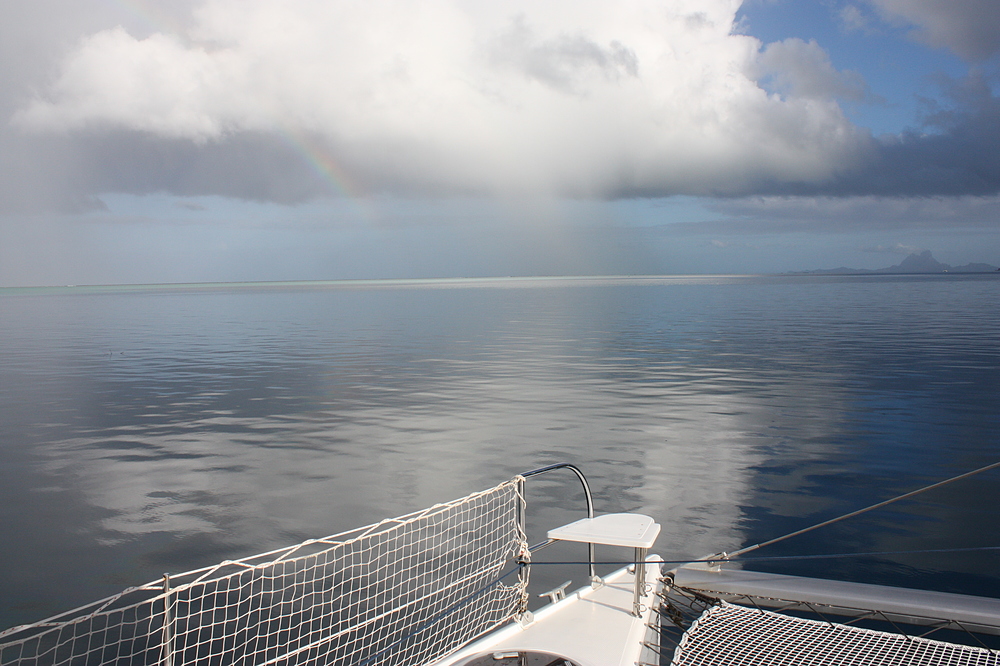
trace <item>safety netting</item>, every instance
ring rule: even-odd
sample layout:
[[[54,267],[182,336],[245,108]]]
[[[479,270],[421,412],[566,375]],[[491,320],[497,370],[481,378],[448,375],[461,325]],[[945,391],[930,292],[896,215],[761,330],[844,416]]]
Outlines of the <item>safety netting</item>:
[[[524,509],[518,477],[488,490],[395,519],[244,559],[165,578],[44,621],[0,632],[0,666],[70,666],[98,664],[227,665],[284,665],[327,664],[361,666],[421,665],[440,657],[512,618],[526,604],[526,580],[519,579],[516,560],[528,547],[518,517]]]
[[[779,613],[721,602],[704,612],[684,634],[671,662],[672,666],[850,666],[1000,666],[1000,655],[988,649],[784,615]]]

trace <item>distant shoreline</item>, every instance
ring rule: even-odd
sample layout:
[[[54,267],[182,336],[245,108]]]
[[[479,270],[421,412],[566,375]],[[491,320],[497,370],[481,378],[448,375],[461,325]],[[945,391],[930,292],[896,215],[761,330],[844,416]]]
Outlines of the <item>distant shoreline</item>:
[[[591,275],[456,277],[410,278],[358,278],[326,280],[229,281],[158,283],[88,284],[13,286],[0,286],[0,294],[26,294],[142,292],[159,291],[167,292],[242,289],[310,289],[333,288],[356,289],[393,287],[398,288],[499,286],[517,284],[528,286],[562,282],[580,284],[616,282],[674,282],[719,279],[803,277],[880,277],[951,275],[993,275],[1000,273],[1000,269],[983,270],[905,271],[846,269],[819,270],[747,274],[743,273]]]
[[[820,269],[805,271],[794,271],[782,273],[779,275],[796,276],[849,276],[853,275],[866,276],[872,276],[885,275],[889,276],[912,275],[980,275],[1000,272],[1000,267],[987,270],[956,270],[930,271],[891,271],[884,269],[873,270],[859,269],[841,269]]]
[[[960,266],[953,266],[937,261],[932,255],[930,251],[926,250],[919,254],[915,253],[910,254],[899,264],[889,267],[875,270],[840,267],[832,269],[822,269],[787,273],[798,275],[874,275],[883,274],[908,275],[956,273],[965,274],[992,273],[1000,270],[997,266],[984,263],[971,263]]]

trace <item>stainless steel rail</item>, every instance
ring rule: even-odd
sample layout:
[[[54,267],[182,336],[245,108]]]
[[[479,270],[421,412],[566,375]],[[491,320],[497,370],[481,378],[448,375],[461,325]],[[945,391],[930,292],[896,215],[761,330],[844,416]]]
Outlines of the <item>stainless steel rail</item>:
[[[588,482],[585,476],[579,468],[572,464],[566,463],[558,463],[519,474],[522,478],[526,479],[530,477],[562,469],[568,469],[576,475],[583,487],[586,500],[587,518],[594,518],[594,508],[591,490]],[[588,543],[588,552],[589,574],[592,583],[599,583],[601,579],[596,575],[595,564],[595,547],[593,543]],[[534,552],[552,544],[553,540],[549,539],[529,547],[529,552]],[[523,510],[519,517],[523,530],[525,527],[525,519]],[[524,498],[524,488],[519,489]]]

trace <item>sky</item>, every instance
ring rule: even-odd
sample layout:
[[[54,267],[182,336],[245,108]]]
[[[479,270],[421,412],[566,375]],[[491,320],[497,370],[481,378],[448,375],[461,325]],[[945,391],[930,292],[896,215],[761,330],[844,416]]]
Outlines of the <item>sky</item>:
[[[840,267],[881,268],[928,249],[945,264],[1000,263],[1000,3],[992,0],[313,0],[4,0],[0,30],[0,286],[524,275],[771,273]]]

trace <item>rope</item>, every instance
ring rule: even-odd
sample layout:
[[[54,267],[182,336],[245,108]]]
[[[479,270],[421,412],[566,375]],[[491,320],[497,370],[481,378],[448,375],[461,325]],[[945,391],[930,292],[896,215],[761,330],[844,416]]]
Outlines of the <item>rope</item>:
[[[517,566],[468,595],[440,613],[430,618],[416,628],[365,659],[357,663],[357,666],[366,666],[382,654],[392,649],[463,607],[492,587],[498,584],[527,565],[523,564]]]
[[[946,549],[929,549],[848,553],[778,556],[762,556],[746,558],[725,558],[726,562],[754,562],[796,560],[831,559],[858,557],[869,557],[895,555],[994,551],[1000,551],[1000,546],[984,546],[980,547],[950,548]],[[643,564],[669,564],[678,565],[709,562],[705,557],[695,559],[669,560],[652,560],[643,562]],[[588,565],[588,561],[572,561],[532,562],[529,566],[552,565]],[[620,567],[639,564],[634,561],[607,561],[593,563],[597,565],[615,565]]]
[[[790,533],[780,537],[738,550],[730,554],[720,553],[718,558],[727,560],[761,548],[814,530],[870,511],[942,486],[995,468],[1000,467],[1000,461],[991,464],[901,495],[823,522]]]

